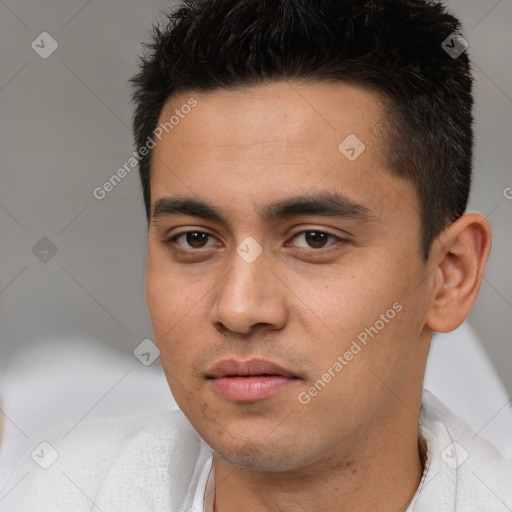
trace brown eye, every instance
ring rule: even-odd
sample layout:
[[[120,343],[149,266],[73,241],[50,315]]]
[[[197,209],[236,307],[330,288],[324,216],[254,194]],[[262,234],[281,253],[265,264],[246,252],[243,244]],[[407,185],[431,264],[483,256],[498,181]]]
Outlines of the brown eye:
[[[296,234],[294,237],[295,240],[298,246],[307,249],[321,249],[330,245],[341,239],[329,233],[318,230],[307,230]],[[328,244],[329,239],[334,241]],[[297,243],[299,241],[303,243]]]
[[[208,234],[201,232],[194,231],[186,233],[186,240],[189,245],[194,248],[200,248],[204,246],[208,240]]]
[[[318,248],[324,247],[325,244],[329,236],[327,233],[316,231],[308,231],[305,235],[305,240],[311,247]]]
[[[184,249],[199,249],[211,246],[213,241],[213,237],[209,234],[204,232],[198,231],[187,231],[174,236],[168,240],[167,244],[175,244]]]

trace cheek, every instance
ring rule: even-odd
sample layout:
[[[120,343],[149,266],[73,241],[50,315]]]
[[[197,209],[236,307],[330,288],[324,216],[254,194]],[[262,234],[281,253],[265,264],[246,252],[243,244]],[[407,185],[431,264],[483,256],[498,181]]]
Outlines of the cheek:
[[[336,339],[342,344],[358,335],[362,331],[379,320],[381,314],[385,314],[402,295],[392,288],[395,283],[390,283],[388,278],[377,272],[371,273],[368,267],[356,272],[352,272],[337,276],[333,276],[329,284],[313,293],[311,291],[310,283],[306,283],[305,294],[308,287],[305,303],[316,315],[313,321],[324,336],[334,339],[336,345]],[[394,311],[391,311],[389,316],[394,316]],[[340,344],[337,348],[343,348]]]
[[[160,350],[161,363],[165,371],[172,371],[173,375],[186,375],[186,369],[200,350],[200,342],[205,340],[204,321],[199,321],[199,316],[207,314],[206,298],[202,287],[197,284],[183,282],[180,278],[180,274],[170,265],[160,257],[152,255],[150,250],[148,254],[145,285],[145,293],[148,310],[150,316],[156,343]]]
[[[172,323],[179,311],[179,302],[175,300],[176,294],[171,286],[169,280],[166,275],[160,272],[156,272],[152,266],[148,263],[146,274],[145,293],[147,306],[154,332],[158,342],[172,327]]]
[[[396,266],[386,265],[365,265],[360,271],[333,278],[330,283],[309,296],[316,314],[309,325],[309,335],[323,342],[315,344],[313,355],[318,372],[324,373],[342,356],[343,374],[348,378],[348,373],[356,381],[367,378],[371,375],[368,368],[381,368],[386,365],[392,369],[395,362],[400,368],[410,356],[422,328],[422,309],[424,305],[418,292],[411,293],[411,278]],[[334,373],[341,375],[340,371]]]
[[[193,313],[193,306],[197,301],[193,286],[188,285],[180,278],[180,274],[165,255],[164,251],[150,247],[148,251],[145,282],[145,296],[155,335],[161,343],[178,328],[181,321],[187,316],[187,312]]]

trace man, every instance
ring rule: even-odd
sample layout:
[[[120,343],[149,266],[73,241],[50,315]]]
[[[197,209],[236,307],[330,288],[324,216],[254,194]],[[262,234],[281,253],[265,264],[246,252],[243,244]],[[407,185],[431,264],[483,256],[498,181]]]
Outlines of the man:
[[[185,3],[154,36],[152,49],[134,80],[136,108],[134,124],[148,224],[146,298],[167,381],[182,412],[81,423],[66,439],[56,434],[42,450],[54,450],[58,457],[48,468],[24,479],[31,460],[20,463],[0,510],[243,511],[504,511],[512,508],[512,465],[421,386],[432,333],[452,331],[462,323],[476,299],[491,246],[490,224],[480,214],[464,214],[470,187],[473,138],[471,78],[458,21],[439,4],[420,0],[340,1],[274,0],[211,0]]]

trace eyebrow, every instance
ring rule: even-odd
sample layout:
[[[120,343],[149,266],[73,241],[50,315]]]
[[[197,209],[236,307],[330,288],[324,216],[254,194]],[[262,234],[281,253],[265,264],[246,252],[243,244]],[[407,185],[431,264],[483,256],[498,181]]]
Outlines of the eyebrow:
[[[311,194],[292,197],[266,204],[259,212],[260,217],[265,221],[280,220],[302,215],[316,215],[328,217],[335,217],[368,222],[377,220],[375,214],[367,207],[352,200],[341,194],[324,192],[325,193]],[[218,208],[202,200],[189,197],[165,197],[155,201],[152,212],[152,220],[156,221],[161,217],[172,215],[187,215],[226,224],[229,222]]]

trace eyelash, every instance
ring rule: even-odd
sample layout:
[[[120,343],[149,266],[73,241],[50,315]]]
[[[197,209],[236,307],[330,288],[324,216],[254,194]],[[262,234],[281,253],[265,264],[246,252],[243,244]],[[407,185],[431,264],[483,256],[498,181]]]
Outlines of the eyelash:
[[[327,250],[334,245],[340,242],[348,242],[348,240],[340,237],[331,233],[327,231],[320,230],[314,229],[310,229],[306,230],[300,231],[291,236],[291,241],[300,235],[313,232],[327,235],[330,238],[334,239],[335,243],[319,248],[299,248],[305,251],[316,252],[320,252],[323,250]],[[187,252],[197,252],[205,248],[193,249],[185,249],[178,244],[177,243],[177,239],[190,233],[197,233],[204,234],[210,237],[214,237],[209,233],[197,230],[189,230],[177,234],[165,241],[165,245],[174,246],[178,251]]]

